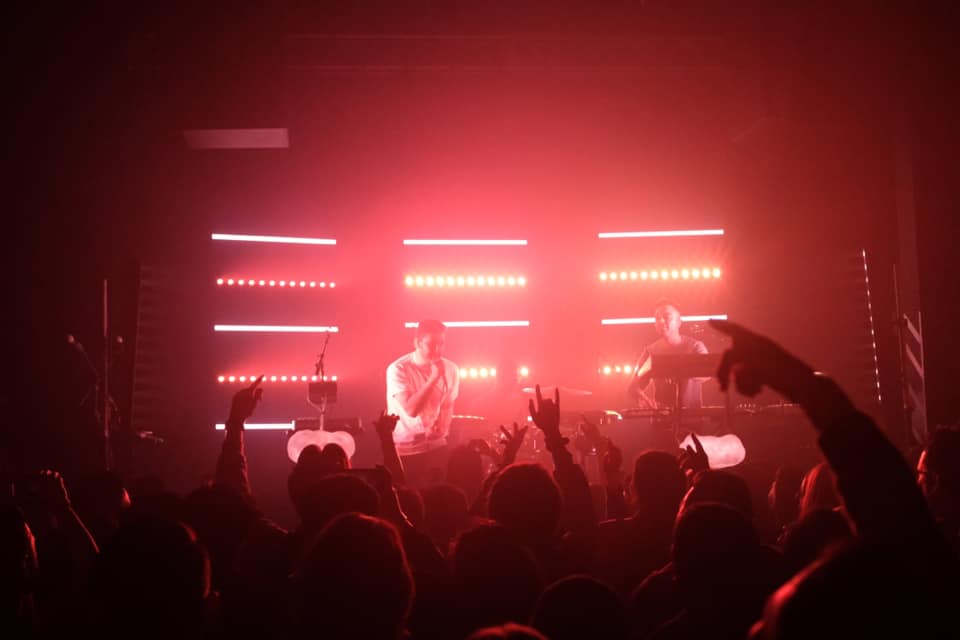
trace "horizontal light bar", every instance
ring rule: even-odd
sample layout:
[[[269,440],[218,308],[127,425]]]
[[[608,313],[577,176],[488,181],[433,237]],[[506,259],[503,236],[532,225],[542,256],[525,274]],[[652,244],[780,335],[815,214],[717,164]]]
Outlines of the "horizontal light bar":
[[[675,237],[717,236],[724,235],[724,229],[701,229],[698,230],[648,231],[624,232],[604,232],[598,233],[598,238],[603,239],[632,238],[652,238]]]
[[[601,375],[608,376],[616,374],[619,375],[629,375],[633,373],[633,368],[631,364],[620,365],[606,364],[599,367],[598,371]]]
[[[506,275],[434,275],[406,275],[404,281],[406,286],[415,288],[430,287],[438,288],[443,287],[449,288],[454,287],[526,287],[527,281],[524,276]]]
[[[525,246],[529,243],[524,239],[404,239],[403,244],[407,246]]]
[[[263,382],[299,382],[338,381],[338,376],[334,375],[330,376],[304,375],[264,375]],[[242,383],[252,382],[258,379],[260,375],[248,375],[223,374],[216,376],[219,383]]]
[[[451,417],[454,419],[473,421],[484,421],[488,419],[484,416],[471,415],[459,414],[455,414]]]
[[[286,423],[244,423],[244,430],[294,430],[294,422],[288,422]],[[225,423],[217,423],[215,426],[216,430],[221,431],[225,430]]]
[[[236,325],[218,324],[213,326],[216,332],[250,332],[273,333],[339,333],[339,327],[335,326],[301,326],[279,325]]]
[[[291,289],[302,288],[335,288],[337,283],[333,282],[298,280],[254,279],[225,277],[216,278],[216,285],[221,286],[274,287]]]
[[[602,325],[619,325],[642,324],[655,324],[655,317],[638,317],[636,318],[609,318],[600,320]],[[685,322],[703,322],[712,319],[727,320],[728,316],[724,314],[720,315],[701,315],[681,316],[681,320]]]
[[[719,267],[706,267],[704,268],[677,268],[644,270],[599,272],[599,281],[658,281],[681,280],[700,280],[719,279],[723,273]]]
[[[469,367],[459,367],[459,373],[461,380],[480,379],[492,379],[497,377],[497,371],[495,367],[480,367],[473,366]],[[525,366],[521,366],[517,368],[517,376],[520,378],[525,378],[529,376],[529,368]]]
[[[492,367],[462,367],[459,369],[460,379],[495,378],[496,376],[496,369]]]
[[[322,245],[336,245],[336,239],[320,238],[294,237],[259,235],[227,234],[213,233],[210,238],[214,240],[230,241],[270,243],[293,244]]]
[[[493,327],[530,327],[530,322],[526,320],[517,320],[513,321],[442,321],[443,325],[449,328]],[[405,322],[405,328],[417,328],[419,323],[417,322]]]

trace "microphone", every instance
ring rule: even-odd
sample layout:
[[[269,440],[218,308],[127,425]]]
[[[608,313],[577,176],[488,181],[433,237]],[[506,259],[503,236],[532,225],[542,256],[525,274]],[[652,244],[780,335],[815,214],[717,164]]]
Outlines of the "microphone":
[[[67,334],[66,339],[67,344],[81,354],[93,378],[99,382],[100,378],[100,374],[97,368],[91,360],[83,345],[77,340],[73,334]]]

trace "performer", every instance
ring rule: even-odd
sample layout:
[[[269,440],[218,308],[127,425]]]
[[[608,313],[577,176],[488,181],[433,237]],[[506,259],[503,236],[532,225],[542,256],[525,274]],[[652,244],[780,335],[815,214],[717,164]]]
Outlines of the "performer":
[[[403,464],[408,482],[415,485],[425,483],[429,471],[444,466],[448,455],[447,440],[453,415],[454,402],[459,394],[459,373],[457,365],[443,356],[445,345],[446,327],[436,319],[419,321],[414,343],[414,351],[400,357],[389,365],[386,373],[387,411],[400,417],[394,432],[394,441]]]
[[[692,337],[680,334],[681,315],[675,304],[667,300],[659,300],[655,308],[655,328],[660,337],[654,342],[646,346],[637,360],[628,390],[631,399],[636,401],[639,407],[648,409],[675,408],[677,401],[677,381],[665,379],[654,379],[651,372],[653,355],[706,354],[708,350],[703,342]],[[680,401],[683,408],[702,408],[702,382],[710,378],[679,379],[680,389]]]

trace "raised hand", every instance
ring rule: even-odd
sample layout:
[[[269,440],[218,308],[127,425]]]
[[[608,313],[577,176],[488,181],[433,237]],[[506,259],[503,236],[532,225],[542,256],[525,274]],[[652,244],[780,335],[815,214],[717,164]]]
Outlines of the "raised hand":
[[[746,396],[754,396],[766,385],[793,401],[802,405],[815,424],[821,427],[833,417],[855,409],[844,392],[831,379],[816,374],[811,367],[769,338],[755,333],[735,323],[719,320],[710,320],[711,327],[733,338],[733,346],[723,354],[717,375],[722,391],[728,389],[731,373],[738,391]]]
[[[37,488],[38,494],[43,503],[46,507],[54,510],[64,508],[69,508],[71,505],[69,497],[61,475],[57,471],[49,470],[42,470],[37,481]]]
[[[701,471],[709,469],[709,462],[708,457],[695,433],[691,432],[690,435],[694,446],[687,446],[681,453],[679,457],[680,468],[687,474],[695,475]]]
[[[500,440],[504,445],[504,450],[502,456],[502,465],[505,466],[511,464],[515,461],[529,427],[527,426],[521,428],[515,421],[512,426],[513,429],[512,434],[502,425],[499,427],[504,437]]]
[[[497,454],[486,440],[479,438],[469,440],[468,447],[479,455],[494,458],[498,458]]]
[[[539,384],[535,387],[536,406],[533,399],[529,400],[529,409],[530,415],[536,425],[546,433],[559,433],[560,412],[559,409],[559,389],[555,388],[555,398],[552,400],[543,398]]]
[[[392,440],[394,431],[397,423],[399,420],[399,416],[392,414],[387,414],[385,409],[374,422],[374,425],[376,432],[381,439],[388,438]]]
[[[733,338],[733,346],[723,354],[717,375],[722,390],[726,391],[732,373],[738,392],[748,396],[756,396],[765,384],[792,400],[799,401],[799,397],[814,374],[813,369],[787,351],[773,340],[753,332],[735,323],[722,320],[710,320],[711,327]]]
[[[243,422],[252,415],[257,404],[262,399],[263,389],[259,388],[265,376],[261,375],[250,385],[240,390],[233,396],[228,423]]]
[[[602,467],[605,474],[608,478],[619,478],[623,462],[623,455],[621,449],[615,445],[611,439],[605,437],[605,450],[602,456]]]
[[[596,448],[599,452],[605,445],[604,440],[600,433],[598,426],[589,421],[583,414],[581,416],[582,421],[579,426],[581,431],[586,438],[591,447]]]

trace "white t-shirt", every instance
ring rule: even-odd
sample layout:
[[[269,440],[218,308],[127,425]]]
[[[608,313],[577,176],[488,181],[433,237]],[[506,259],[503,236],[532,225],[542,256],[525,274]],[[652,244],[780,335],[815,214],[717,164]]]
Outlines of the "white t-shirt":
[[[444,374],[428,395],[418,416],[413,418],[405,411],[398,397],[411,395],[426,385],[431,368],[415,365],[412,352],[397,359],[388,366],[386,374],[387,400],[387,411],[400,417],[393,435],[400,456],[423,453],[446,445],[453,413],[453,404],[459,393],[459,370],[455,363],[445,358],[441,359]]]

